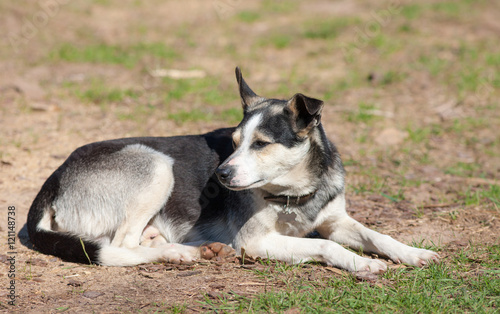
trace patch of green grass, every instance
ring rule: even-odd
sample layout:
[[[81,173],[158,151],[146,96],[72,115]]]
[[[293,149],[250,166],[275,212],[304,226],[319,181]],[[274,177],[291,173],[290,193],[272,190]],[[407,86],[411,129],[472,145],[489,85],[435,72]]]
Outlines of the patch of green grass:
[[[427,144],[431,136],[441,136],[445,131],[442,125],[437,123],[433,124],[427,125],[423,127],[417,127],[410,125],[406,127],[406,132],[407,130],[408,136],[407,141],[413,144],[417,144],[422,143]]]
[[[406,23],[405,23],[401,25],[398,29],[400,32],[405,33],[409,33],[414,31],[414,29],[410,24]]]
[[[478,191],[472,191],[470,188],[465,192],[464,197],[464,204],[467,206],[479,205],[481,203],[481,199],[480,194]]]
[[[393,38],[389,36],[384,35],[383,33],[379,33],[379,34],[370,38],[369,43],[370,46],[376,48],[379,52],[380,55],[384,56],[388,56],[399,50],[403,47],[403,42],[400,40],[396,40]]]
[[[282,81],[276,86],[271,89],[268,89],[262,92],[263,95],[273,95],[273,97],[280,99],[287,99],[292,96],[291,95],[291,91],[294,90],[298,90],[299,88],[299,81],[294,77],[294,73],[290,73],[288,81]]]
[[[287,34],[279,33],[275,33],[277,34],[272,34],[260,40],[260,44],[263,46],[272,46],[276,48],[277,49],[282,49],[288,47],[292,41],[292,36],[291,36]]]
[[[141,96],[141,92],[131,89],[120,89],[107,86],[103,80],[95,78],[89,82],[89,84],[83,86],[73,83],[63,83],[63,86],[68,92],[82,101],[88,103],[97,104],[104,108],[105,108],[111,103],[120,103],[127,99],[137,100]]]
[[[435,3],[431,5],[431,9],[437,12],[446,14],[450,16],[456,16],[460,14],[462,12],[463,6],[460,2],[461,1],[450,1],[446,2],[441,2]]]
[[[481,83],[486,80],[482,75],[483,70],[476,68],[470,68],[468,69],[464,69],[458,72],[457,88],[462,95],[462,98],[464,93],[469,94],[469,93],[477,91]]]
[[[241,21],[248,23],[252,23],[260,19],[261,18],[261,14],[259,12],[253,11],[242,11],[237,14],[237,18]]]
[[[354,166],[360,166],[361,164],[358,160],[352,159],[345,159],[344,158],[343,163],[345,167]]]
[[[139,92],[129,89],[119,89],[107,87],[104,83],[93,82],[89,88],[83,90],[75,89],[74,94],[79,98],[84,101],[96,104],[101,104],[122,102],[126,98],[136,99],[140,96]]]
[[[295,11],[298,10],[299,3],[296,1],[284,1],[268,0],[264,0],[262,3],[262,12],[279,13],[290,13]]]
[[[342,18],[336,17],[336,18],[324,20],[314,20],[306,21],[304,25],[304,29],[302,34],[304,38],[315,39],[329,40],[337,38],[341,32],[352,26],[360,23],[360,19],[348,18]]]
[[[237,100],[237,93],[233,90],[226,90],[221,88],[219,80],[215,79],[212,76],[200,79],[179,79],[179,80],[168,78],[164,78],[163,80],[165,96],[165,101],[169,103],[174,100],[180,101],[181,100],[188,100],[192,103],[195,103],[211,105],[220,105]]]
[[[460,99],[473,95],[484,98],[493,93],[496,86],[500,79],[499,71],[492,71],[492,67],[497,67],[495,58],[495,54],[490,52],[487,41],[481,41],[475,44],[468,42],[462,42],[458,49],[448,46],[441,46],[421,54],[413,66],[418,70],[423,70],[427,71],[435,78],[440,80],[450,86],[453,86],[458,94]]]
[[[387,194],[382,192],[381,195],[386,198],[395,203],[405,200],[405,197],[404,192],[402,188],[398,188],[400,189],[395,193],[393,193]]]
[[[471,177],[481,169],[480,165],[476,163],[475,163],[458,162],[453,165],[446,168],[445,173],[448,174],[464,177]]]
[[[396,71],[390,70],[386,72],[385,72],[382,78],[381,83],[383,85],[388,85],[394,83],[400,82],[404,80],[408,75],[405,73],[400,71]]]
[[[189,23],[182,23],[174,32],[176,38],[183,41],[188,46],[192,48],[197,47],[198,43],[194,38],[193,40],[193,34],[190,27]]]
[[[486,86],[482,86],[483,88],[484,89],[489,89],[489,92],[493,92],[493,88],[500,88],[500,53],[490,53],[486,55],[486,66],[489,67],[494,67],[496,70],[492,76],[487,79],[482,79],[484,80],[480,83]]]
[[[201,94],[203,104],[214,105],[216,105],[215,106],[224,104],[233,101],[237,99],[236,91],[233,91],[223,90],[217,87],[216,87],[205,89]]]
[[[418,143],[427,142],[429,138],[431,133],[431,129],[427,127],[421,128],[406,127],[406,131],[408,132],[408,140],[413,143]]]
[[[434,55],[421,55],[419,58],[418,62],[434,77],[440,74],[445,69],[449,66],[449,61]]]
[[[137,104],[133,106],[132,111],[120,111],[119,108],[116,112],[116,115],[119,120],[128,120],[132,121],[141,122],[145,121],[147,118],[153,114],[156,108],[153,106],[149,104],[145,105],[141,104]]]
[[[382,177],[376,174],[376,169],[372,166],[368,166],[364,165],[366,166],[361,167],[359,172],[356,174],[363,178],[363,180],[354,185],[349,185],[350,188],[352,188],[355,194],[362,194],[366,193],[373,194],[379,194],[386,190],[385,189],[387,185],[387,178]]]
[[[187,304],[184,304],[180,305],[175,305],[171,306],[167,309],[170,311],[168,312],[173,314],[180,313],[185,313],[186,312],[188,307]]]
[[[446,131],[455,133],[455,135],[460,135],[465,132],[469,130],[470,126],[462,119],[454,119],[452,125],[447,128]]]
[[[204,111],[200,109],[196,108],[195,109],[189,110],[183,110],[173,113],[169,113],[167,117],[172,120],[180,124],[188,122],[209,121],[213,120],[213,113]]]
[[[162,43],[140,43],[129,46],[109,45],[103,43],[80,46],[70,43],[64,43],[49,54],[49,58],[54,61],[82,62],[112,64],[119,64],[129,68],[133,67],[145,56],[151,56],[167,60],[171,60],[176,58],[180,55],[176,51]]]
[[[296,274],[302,273],[303,269],[299,260],[297,264],[291,264],[279,261],[268,259],[264,259],[259,261],[260,264],[265,266],[265,268],[258,270],[254,271],[256,275],[267,281],[275,282],[273,283],[277,284],[282,285],[289,287],[293,287],[297,282]]]
[[[500,269],[498,269],[498,265],[500,265],[500,244],[494,244],[490,246],[486,247],[488,258],[485,262],[486,266],[492,268],[496,268],[496,273],[500,275]]]
[[[422,16],[428,12],[434,12],[440,16],[453,17],[458,17],[465,12],[469,12],[471,8],[472,1],[466,0],[462,1],[445,1],[429,4],[411,4],[405,5],[401,7],[401,15],[405,18],[409,20],[416,20],[422,18]]]
[[[234,124],[237,123],[242,120],[243,116],[243,112],[241,108],[237,107],[239,108],[232,108],[224,110],[217,116],[217,119],[226,122],[230,124]]]
[[[292,40],[292,39],[290,36],[286,35],[275,35],[277,36],[273,36],[271,39],[274,45],[277,49],[281,49],[285,48],[289,46]]]
[[[168,78],[165,78],[164,81],[167,93],[166,98],[167,103],[171,100],[179,100],[184,98],[188,94],[194,90],[192,89],[197,89],[196,87],[192,87],[196,84],[193,80],[186,79],[176,80]]]
[[[464,202],[466,206],[475,206],[483,204],[487,205],[490,204],[497,208],[500,207],[500,185],[489,185],[488,189],[482,188],[469,188],[464,194]]]
[[[412,240],[410,244],[408,245],[415,247],[430,250],[437,252],[442,251],[443,249],[443,247],[434,243],[433,241],[428,241],[424,239],[419,239],[421,240]]]
[[[486,60],[487,64],[493,66],[500,67],[500,53],[488,53],[486,56]]]
[[[468,117],[460,119],[454,119],[451,125],[446,126],[445,132],[450,132],[455,134],[453,135],[459,136],[465,139],[470,136],[469,132],[473,132],[479,129],[483,129],[490,124],[486,118],[482,117]]]
[[[349,122],[358,123],[369,123],[376,119],[378,117],[373,114],[373,110],[375,110],[376,106],[372,104],[363,102],[362,102],[358,104],[358,110],[350,112],[347,115],[347,119]]]
[[[421,15],[423,10],[422,6],[418,4],[409,4],[411,5],[406,5],[401,7],[401,12],[402,16],[406,18],[406,19],[413,20],[420,18]]]
[[[358,71],[353,71],[348,73],[346,73],[348,74],[341,79],[333,84],[333,89],[329,92],[333,94],[339,91],[343,91],[362,86],[365,81]]]
[[[426,155],[422,156],[412,151],[412,149],[402,148],[400,152],[394,151],[375,151],[368,154],[371,158],[376,157],[377,161],[375,166],[369,163],[364,164],[358,161],[347,160],[344,164],[350,174],[359,179],[350,181],[355,183],[349,184],[349,189],[356,194],[379,195],[395,203],[400,202],[407,199],[406,194],[409,188],[419,187],[426,181],[418,177],[407,178],[408,171],[416,162],[427,165],[429,157]],[[381,176],[378,169],[388,167],[392,168],[390,176]],[[357,166],[353,169],[348,168],[352,165]],[[362,151],[356,155],[361,155]]]
[[[68,306],[62,306],[54,309],[58,312],[64,312],[70,309],[70,307]]]
[[[361,130],[357,132],[356,142],[362,144],[367,143],[370,137],[369,135],[369,131],[367,130]]]
[[[481,53],[480,52],[478,47],[479,45],[478,44],[473,46],[472,46],[468,43],[462,42],[459,47],[457,52],[456,52],[459,59],[463,62],[474,62],[478,60]]]
[[[171,119],[180,124],[188,122],[209,121],[217,120],[219,121],[223,121],[228,124],[235,124],[242,120],[243,115],[242,110],[239,106],[238,108],[233,108],[222,110],[220,113],[216,114],[214,112],[202,110],[197,108],[190,110],[183,110],[176,112],[167,114],[167,118]],[[136,116],[133,113],[132,116]]]
[[[111,1],[109,0],[93,0],[92,2],[99,5],[107,6],[111,4]]]
[[[429,72],[433,77],[438,78],[446,82],[449,86],[454,86],[459,94],[459,98],[463,98],[472,93],[493,93],[496,76],[489,74],[490,63],[495,61],[486,55],[487,48],[484,43],[478,44],[474,47],[470,47],[470,43],[462,43],[458,49],[453,49],[450,47],[442,47],[436,50],[420,55],[415,65],[418,70],[424,69]],[[445,59],[439,56],[443,51],[451,57]]]
[[[284,312],[288,310],[318,313],[333,312],[344,313],[348,312],[445,313],[465,312],[476,313],[494,313],[500,307],[500,277],[498,273],[499,245],[463,249],[440,264],[432,264],[425,268],[411,268],[389,269],[382,277],[385,281],[374,284],[357,280],[349,274],[338,277],[326,278],[320,281],[303,276],[297,276],[297,271],[306,272],[292,267],[271,268],[263,274],[269,282],[279,282],[283,279],[288,280],[288,284],[269,285],[266,292],[250,297],[239,295],[235,292],[223,294],[215,299],[207,297],[201,303],[204,309],[216,312],[222,311],[267,312]]]

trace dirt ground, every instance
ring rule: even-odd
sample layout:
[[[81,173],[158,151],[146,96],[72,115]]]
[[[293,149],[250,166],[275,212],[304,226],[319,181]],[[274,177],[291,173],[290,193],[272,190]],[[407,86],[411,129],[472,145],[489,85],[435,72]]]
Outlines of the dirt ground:
[[[379,22],[376,12],[391,9],[391,4],[366,1],[213,1],[58,1],[4,2],[0,5],[0,154],[0,312],[148,312],[172,310],[172,306],[186,304],[186,312],[205,311],[199,302],[224,292],[246,296],[282,289],[283,281],[269,282],[255,271],[261,264],[242,265],[240,260],[225,263],[205,262],[190,266],[152,264],[122,268],[72,264],[31,250],[24,229],[28,209],[44,181],[74,149],[89,142],[129,136],[164,136],[206,132],[216,128],[236,124],[235,119],[218,118],[220,113],[239,107],[233,67],[239,65],[251,87],[264,96],[286,98],[298,92],[326,100],[322,121],[329,136],[336,144],[346,163],[348,204],[350,214],[366,225],[406,243],[425,241],[436,244],[444,261],[453,253],[474,243],[499,243],[499,220],[498,197],[485,197],[483,192],[499,184],[500,170],[498,85],[500,81],[499,5],[495,2],[481,2],[472,8],[440,9],[439,1],[427,1],[418,18],[413,19],[411,10],[400,10]],[[113,61],[68,60],[54,52],[65,42],[81,47],[101,45],[130,47],[137,43],[161,43],[176,50],[173,56],[163,58],[145,51],[129,65]],[[194,89],[182,97],[167,98],[175,79],[165,80],[154,74],[157,69],[201,70],[208,88],[221,91],[214,105],[203,102],[211,95],[203,86],[203,97]],[[297,275],[319,283],[323,278],[346,275],[341,271],[319,265],[307,265]],[[108,90],[131,90],[133,96],[100,99],[83,94],[98,85]],[[306,32],[323,21],[343,20],[347,25],[327,27],[328,32],[339,31],[333,39],[320,31],[312,35]],[[14,255],[16,306],[8,305],[9,272]],[[210,119],[174,119],[169,113],[197,110],[209,115]],[[8,242],[8,212],[15,212],[15,231],[20,234],[12,248]],[[428,69],[423,56],[438,56],[444,65]],[[360,30],[371,40],[366,45]],[[146,113],[137,109],[146,104]]]

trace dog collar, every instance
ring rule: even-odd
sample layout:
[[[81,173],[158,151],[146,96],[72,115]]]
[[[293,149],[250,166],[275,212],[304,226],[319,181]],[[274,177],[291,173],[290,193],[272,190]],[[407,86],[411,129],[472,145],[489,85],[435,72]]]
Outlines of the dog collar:
[[[296,206],[300,206],[305,204],[315,195],[316,191],[306,195],[300,196],[294,196],[272,195],[266,196],[263,198],[267,201],[276,203],[284,205],[285,208],[296,205]]]

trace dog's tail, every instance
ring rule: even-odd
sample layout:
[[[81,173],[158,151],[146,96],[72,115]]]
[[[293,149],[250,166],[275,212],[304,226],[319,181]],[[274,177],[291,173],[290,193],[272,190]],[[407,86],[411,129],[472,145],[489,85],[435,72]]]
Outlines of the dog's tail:
[[[82,238],[70,233],[57,231],[52,230],[54,210],[51,207],[54,200],[59,189],[59,179],[56,171],[45,183],[33,202],[28,214],[27,223],[28,233],[31,241],[35,248],[42,253],[56,256],[70,262],[87,263],[99,263],[98,259],[101,246],[99,243]]]

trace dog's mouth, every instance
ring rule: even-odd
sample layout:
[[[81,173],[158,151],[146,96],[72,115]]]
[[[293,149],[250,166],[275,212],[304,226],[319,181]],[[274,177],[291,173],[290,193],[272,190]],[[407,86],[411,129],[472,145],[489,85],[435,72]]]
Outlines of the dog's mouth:
[[[238,191],[250,189],[256,187],[256,185],[259,185],[260,187],[259,183],[261,183],[265,180],[263,179],[259,179],[261,180],[255,181],[255,182],[248,185],[243,186],[235,185],[224,184],[227,188],[231,190]]]

